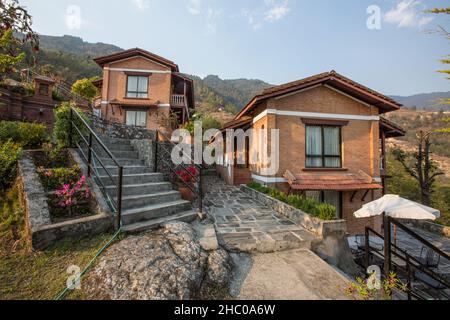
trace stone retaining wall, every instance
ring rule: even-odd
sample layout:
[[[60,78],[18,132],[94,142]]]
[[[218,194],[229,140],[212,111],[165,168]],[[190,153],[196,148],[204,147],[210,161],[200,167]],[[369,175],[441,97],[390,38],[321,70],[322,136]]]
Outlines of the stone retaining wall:
[[[106,210],[104,205],[99,198],[98,189],[90,183],[93,192],[97,207],[97,215],[75,219],[57,223],[52,223],[48,206],[46,194],[38,176],[30,152],[25,152],[19,162],[18,186],[19,186],[21,202],[24,209],[27,232],[27,236],[34,250],[43,250],[60,240],[64,238],[74,239],[75,240],[83,237],[105,232],[113,228],[113,219],[111,213]]]
[[[92,121],[94,127],[97,132],[105,135],[112,138],[129,139],[136,139],[138,140],[143,139],[156,140],[156,131],[152,131],[145,128],[138,127],[134,126],[128,126],[124,124],[120,123],[116,123],[110,122],[96,116],[92,115],[90,117]]]
[[[134,139],[130,141],[131,144],[138,153],[139,158],[143,160],[146,166],[150,167],[153,172],[155,169],[155,145],[156,145],[155,141],[148,139]]]
[[[280,214],[291,220],[295,223],[318,236],[320,240],[312,243],[312,250],[322,258],[329,263],[336,266],[345,272],[350,275],[356,274],[357,268],[347,240],[347,229],[345,220],[337,220],[325,221],[310,215],[298,209],[265,194],[244,185],[242,185],[241,190],[257,201],[276,211]]]

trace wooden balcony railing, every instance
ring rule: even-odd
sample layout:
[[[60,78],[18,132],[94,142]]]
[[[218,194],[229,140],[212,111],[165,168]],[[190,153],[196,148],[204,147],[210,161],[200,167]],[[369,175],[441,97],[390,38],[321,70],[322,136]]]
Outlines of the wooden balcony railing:
[[[171,100],[171,104],[174,106],[179,106],[183,107],[186,106],[186,99],[185,95],[179,94],[173,94]]]

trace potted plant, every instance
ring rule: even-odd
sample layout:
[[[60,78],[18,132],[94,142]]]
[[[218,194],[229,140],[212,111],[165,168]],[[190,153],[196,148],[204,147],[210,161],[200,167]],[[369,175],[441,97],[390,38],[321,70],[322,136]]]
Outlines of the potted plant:
[[[194,200],[195,196],[192,190],[193,189],[195,190],[198,177],[199,171],[195,166],[191,166],[184,169],[180,169],[175,172],[175,178],[177,179],[178,189],[181,194],[182,199],[192,202]]]

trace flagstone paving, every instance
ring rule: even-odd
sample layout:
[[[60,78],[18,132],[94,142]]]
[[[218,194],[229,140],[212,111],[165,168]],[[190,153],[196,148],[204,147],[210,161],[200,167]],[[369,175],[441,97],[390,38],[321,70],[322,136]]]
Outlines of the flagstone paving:
[[[204,188],[206,191],[204,202],[205,211],[214,219],[218,240],[221,245],[230,250],[250,252],[254,251],[263,252],[271,252],[289,249],[300,248],[310,248],[311,244],[316,238],[313,234],[286,218],[276,212],[253,199],[243,192],[237,187],[228,185],[216,176],[208,176],[204,178]]]
[[[422,244],[402,230],[398,228],[396,242],[397,246],[407,251],[411,255],[416,257],[420,257],[423,246]],[[409,226],[412,230],[427,240],[435,246],[446,253],[450,255],[450,239],[446,237],[439,235],[420,229]],[[450,275],[450,260],[445,258],[441,256],[438,267],[436,271],[443,274]],[[392,235],[394,232],[392,229]]]

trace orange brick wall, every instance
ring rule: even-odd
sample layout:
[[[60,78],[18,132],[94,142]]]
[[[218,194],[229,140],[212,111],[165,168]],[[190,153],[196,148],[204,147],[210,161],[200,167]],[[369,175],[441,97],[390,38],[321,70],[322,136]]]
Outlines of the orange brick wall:
[[[153,70],[169,72],[169,68],[141,57],[136,57],[112,63],[105,65],[103,72],[102,101],[109,101],[114,100],[125,103],[141,103],[146,106],[153,106],[149,109],[142,109],[148,110],[147,123],[147,128],[151,130],[166,127],[161,124],[167,122],[170,111],[169,107],[171,95],[171,84],[172,75],[169,73],[152,73],[149,78],[148,99],[132,99],[126,98],[127,76],[124,71],[113,70],[116,69],[133,69],[146,71]],[[102,106],[102,116],[109,121],[123,123],[125,122],[125,112],[118,106],[109,105],[109,106]],[[157,107],[155,105],[167,105]],[[133,109],[138,109],[141,107],[136,107]]]
[[[253,112],[255,117],[266,109],[273,109],[289,111],[314,112],[369,116],[378,115],[377,108],[368,106],[326,87],[318,87],[279,99],[271,99],[263,106]],[[378,121],[357,120],[349,120],[348,125],[342,127],[343,165],[350,172],[357,173],[361,170],[375,178],[380,178],[380,163],[379,126]],[[289,170],[296,174],[301,174],[305,166],[305,126],[302,122],[300,117],[292,116],[285,116],[269,114],[255,123],[253,127],[257,132],[263,124],[268,129],[276,128],[280,130],[279,148],[280,152],[280,166],[277,177],[282,177],[285,171]],[[363,204],[361,199],[365,191],[359,191],[355,196],[353,202],[349,202],[352,192],[343,192],[342,200],[343,204],[342,209],[343,218],[348,221],[348,232],[352,234],[364,233],[364,229],[367,224],[379,232],[381,228],[381,218],[357,219],[353,217],[353,212],[359,209]],[[364,202],[369,202],[381,197],[381,191],[370,191]],[[251,167],[254,174],[259,174],[261,166],[258,164]],[[287,191],[287,183],[277,183],[275,187]]]

